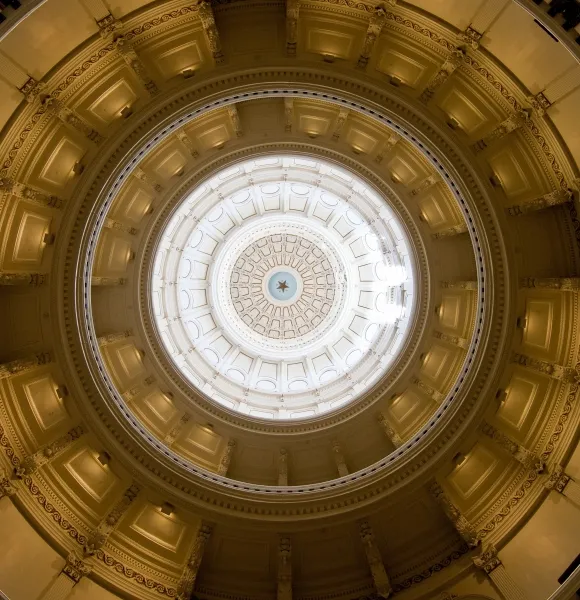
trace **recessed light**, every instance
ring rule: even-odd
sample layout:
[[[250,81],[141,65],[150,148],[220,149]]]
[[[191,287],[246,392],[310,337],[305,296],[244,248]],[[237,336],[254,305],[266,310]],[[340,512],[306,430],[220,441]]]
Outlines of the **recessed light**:
[[[161,505],[160,510],[160,512],[165,515],[169,516],[172,515],[175,511],[175,507],[171,504],[167,502],[165,502]]]

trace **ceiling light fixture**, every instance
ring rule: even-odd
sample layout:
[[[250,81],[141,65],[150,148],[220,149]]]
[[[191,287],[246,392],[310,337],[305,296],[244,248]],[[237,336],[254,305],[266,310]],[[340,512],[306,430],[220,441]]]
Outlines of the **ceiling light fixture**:
[[[195,71],[194,69],[190,67],[190,68],[183,69],[181,73],[184,79],[188,79],[194,76],[195,75]]]
[[[127,105],[128,106],[123,107],[120,112],[120,116],[125,119],[129,118],[133,113],[133,109],[131,106]]]
[[[98,454],[97,459],[102,466],[107,466],[111,460],[111,456],[105,451],[102,451]]]

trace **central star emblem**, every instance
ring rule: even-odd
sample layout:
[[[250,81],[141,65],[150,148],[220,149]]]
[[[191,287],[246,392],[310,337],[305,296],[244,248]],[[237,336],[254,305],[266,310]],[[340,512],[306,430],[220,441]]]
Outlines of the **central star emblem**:
[[[283,281],[278,281],[278,284],[277,289],[282,291],[283,294],[287,288],[288,289],[289,286],[287,284],[285,280]]]

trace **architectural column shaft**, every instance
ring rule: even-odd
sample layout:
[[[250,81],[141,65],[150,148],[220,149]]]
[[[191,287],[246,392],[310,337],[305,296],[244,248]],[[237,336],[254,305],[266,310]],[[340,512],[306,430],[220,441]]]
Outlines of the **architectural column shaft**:
[[[36,368],[51,362],[51,357],[50,353],[46,352],[44,353],[40,353],[32,357],[29,357],[8,362],[9,363],[0,364],[0,379],[7,378]]]
[[[386,155],[390,153],[394,148],[398,142],[402,139],[402,136],[394,132],[390,132],[389,138],[387,140],[383,145],[381,149],[375,158],[375,162],[380,164]]]
[[[131,235],[135,235],[137,233],[137,229],[131,226],[122,223],[110,218],[106,218],[103,226],[108,229],[122,232],[127,233]]]
[[[233,127],[236,137],[239,138],[243,136],[243,130],[237,106],[235,104],[228,106],[227,111]]]
[[[481,555],[477,556],[472,559],[475,565],[483,571],[491,580],[499,590],[505,600],[527,600],[523,592],[512,579],[499,558],[495,546],[489,545],[484,550]]]
[[[294,116],[294,102],[293,98],[286,97],[284,100],[285,127],[285,132],[290,133],[292,132]]]
[[[61,572],[46,591],[40,600],[66,600],[72,591],[75,584],[74,581],[62,572]]]
[[[386,599],[392,594],[392,587],[387,573],[373,532],[369,522],[365,520],[360,523],[359,533],[364,546],[365,553],[371,573],[376,591],[379,596]]]
[[[339,110],[339,114],[336,121],[332,138],[334,141],[338,141],[343,129],[349,114],[349,110],[344,108]]]
[[[136,397],[150,387],[155,383],[155,378],[152,376],[148,376],[150,377],[145,378],[142,383],[138,383],[130,388],[122,394],[123,398],[128,402],[132,401]]]
[[[159,193],[163,191],[163,187],[159,183],[155,181],[141,169],[137,166],[132,173],[136,178],[150,187],[155,191]]]
[[[296,57],[297,43],[297,36],[299,12],[299,0],[286,0],[286,52],[288,56]]]

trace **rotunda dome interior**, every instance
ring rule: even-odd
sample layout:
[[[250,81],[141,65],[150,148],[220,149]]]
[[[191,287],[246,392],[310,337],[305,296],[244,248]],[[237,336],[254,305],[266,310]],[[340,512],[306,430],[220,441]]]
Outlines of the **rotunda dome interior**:
[[[0,530],[0,598],[10,600],[95,600],[176,598],[180,600],[407,600],[571,600],[580,586],[580,424],[578,338],[580,283],[580,119],[580,10],[576,0],[25,0],[0,3]]]

